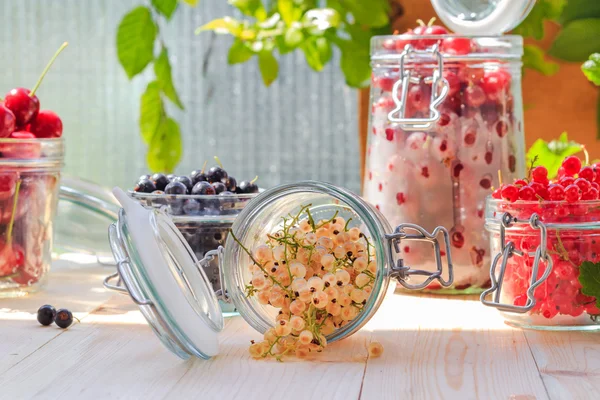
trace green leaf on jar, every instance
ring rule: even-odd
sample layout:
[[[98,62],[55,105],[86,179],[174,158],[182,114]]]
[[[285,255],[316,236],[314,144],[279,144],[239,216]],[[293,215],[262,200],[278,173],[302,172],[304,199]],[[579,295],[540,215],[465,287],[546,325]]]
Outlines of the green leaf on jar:
[[[141,6],[135,8],[125,15],[118,26],[117,33],[117,53],[119,61],[130,79],[142,72],[153,59],[154,42],[157,34],[157,28],[151,14],[151,12],[147,7]]]
[[[152,172],[162,172],[171,173],[181,159],[182,151],[182,141],[179,126],[176,121],[171,118],[163,118],[149,145],[147,156],[147,163]]]
[[[331,59],[332,55],[332,50],[328,41],[322,37],[312,37],[303,43],[300,48],[301,48],[305,56],[308,65],[315,71],[321,71]]]
[[[588,60],[582,65],[582,70],[586,77],[597,86],[600,86],[600,53],[595,53],[590,55]]]
[[[151,0],[151,3],[154,9],[168,20],[171,18],[178,5],[178,0]]]
[[[523,46],[524,53],[522,58],[524,67],[532,69],[537,71],[547,76],[555,74],[559,68],[558,64],[545,59],[544,52],[542,49],[535,45],[528,45]]]
[[[566,0],[538,0],[533,8],[520,25],[514,29],[513,33],[528,37],[532,37],[539,41],[544,38],[544,20],[555,20],[560,16],[563,8],[565,6]]]
[[[163,93],[179,108],[183,110],[184,107],[173,84],[171,67],[168,56],[168,52],[166,48],[163,48],[159,56],[154,63],[154,69],[157,81]]]
[[[254,53],[248,46],[245,42],[237,38],[233,43],[229,50],[228,55],[228,64],[232,65],[234,64],[243,63],[251,59]]]
[[[144,143],[149,144],[154,134],[157,130],[160,121],[164,114],[163,106],[160,94],[160,87],[158,82],[154,81],[149,83],[144,93],[142,94],[140,104],[140,117],[139,121],[141,134]]]
[[[582,19],[573,21],[564,26],[554,41],[549,51],[551,56],[567,61],[580,62],[587,60],[590,54],[595,53],[600,53],[600,18],[598,19]]]
[[[365,87],[368,85],[371,75],[370,57],[368,48],[356,44],[351,41],[341,40],[337,40],[336,43],[342,52],[340,60],[340,66],[345,77],[346,82],[349,86],[358,88]]]
[[[560,17],[559,22],[564,25],[570,22],[578,19],[595,18],[600,18],[600,1],[596,0],[569,0],[564,8]]]
[[[259,21],[264,21],[267,17],[267,13],[263,5],[261,0],[229,0],[229,3],[236,8],[245,15],[256,18]]]
[[[579,267],[579,276],[578,280],[582,286],[581,291],[584,295],[589,296],[595,297],[596,307],[600,307],[600,263],[595,263],[588,261],[584,261]]]
[[[263,81],[266,86],[270,86],[277,77],[279,68],[277,59],[275,57],[272,52],[264,50],[258,54],[258,61],[259,67]]]
[[[536,159],[536,165],[541,165],[547,168],[548,172],[548,178],[551,179],[556,176],[563,160],[567,157],[576,154],[582,150],[582,145],[568,139],[567,133],[563,132],[558,140],[547,142],[542,139],[537,139],[527,152],[527,157],[529,161]]]
[[[357,24],[372,27],[378,27],[387,25],[389,22],[389,16],[390,6],[387,0],[372,0],[368,1],[360,0],[347,0],[343,3],[352,14]]]

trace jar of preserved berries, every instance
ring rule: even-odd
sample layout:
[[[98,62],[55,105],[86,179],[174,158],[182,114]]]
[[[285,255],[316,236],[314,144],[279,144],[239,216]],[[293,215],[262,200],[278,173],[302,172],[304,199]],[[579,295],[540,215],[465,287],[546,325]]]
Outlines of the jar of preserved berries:
[[[521,201],[510,203],[490,197],[487,201],[486,212],[486,228],[490,233],[491,252],[494,257],[490,273],[492,287],[482,293],[481,300],[485,305],[497,308],[502,312],[508,324],[519,327],[548,330],[600,330],[600,311],[597,298],[600,294],[582,284],[593,284],[600,274],[600,222],[600,202],[596,200],[573,203],[562,201]]]
[[[439,15],[447,25],[468,36],[449,34],[442,26],[421,26],[403,35],[373,37],[371,44],[372,75],[371,88],[371,104],[363,194],[366,200],[379,209],[393,225],[402,221],[418,224],[429,230],[440,223],[450,232],[455,270],[454,285],[445,292],[479,292],[490,284],[486,266],[489,262],[488,239],[484,227],[485,198],[498,183],[499,173],[507,180],[524,173],[523,109],[521,92],[522,40],[520,36],[482,36],[502,33],[522,20],[534,2],[524,1],[505,9],[507,1],[462,2],[437,0],[433,2]],[[403,257],[413,265],[429,271],[433,265],[423,255],[421,244],[413,243],[402,248]],[[431,284],[428,289],[444,289]],[[466,13],[468,6],[477,8]]]
[[[193,355],[206,359],[218,352],[217,333],[223,328],[223,317],[219,309],[217,298],[234,304],[242,317],[255,329],[268,337],[271,332],[280,332],[286,341],[301,341],[302,332],[294,330],[286,331],[285,325],[297,316],[311,318],[311,345],[343,339],[360,329],[374,314],[383,300],[390,280],[395,277],[407,289],[420,289],[433,282],[448,287],[452,282],[452,266],[450,254],[441,255],[442,242],[448,245],[450,236],[444,228],[437,228],[431,234],[415,224],[399,224],[393,231],[383,215],[355,194],[328,184],[316,182],[303,182],[276,187],[264,192],[248,202],[236,219],[224,246],[209,252],[199,261],[187,242],[164,210],[144,208],[118,188],[113,192],[122,205],[118,221],[109,227],[109,238],[117,263],[117,272],[106,278],[104,286],[130,295],[166,347],[183,359]],[[416,270],[404,264],[399,248],[415,241],[424,241],[430,244],[437,266],[434,272]],[[215,293],[202,267],[217,257],[220,265],[220,290]],[[416,275],[426,278],[422,282],[412,283],[409,278]],[[323,332],[313,332],[317,325]]]

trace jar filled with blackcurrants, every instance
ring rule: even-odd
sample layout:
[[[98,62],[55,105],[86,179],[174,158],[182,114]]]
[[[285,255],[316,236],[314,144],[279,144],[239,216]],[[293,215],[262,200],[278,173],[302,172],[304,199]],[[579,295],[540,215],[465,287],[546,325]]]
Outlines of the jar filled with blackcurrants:
[[[487,234],[484,229],[484,215],[485,199],[499,183],[499,175],[509,180],[524,173],[523,109],[521,92],[522,40],[521,36],[497,35],[519,23],[532,3],[527,1],[501,12],[494,8],[505,2],[477,2],[479,8],[466,14],[463,2],[433,1],[439,15],[447,25],[466,35],[453,34],[433,20],[427,24],[418,20],[418,26],[401,35],[373,37],[371,44],[372,75],[371,88],[371,109],[363,190],[364,197],[382,212],[393,225],[401,221],[418,224],[429,230],[440,224],[450,231],[455,270],[454,285],[450,288],[429,286],[429,290],[459,293],[479,292],[490,284],[487,267],[490,260]],[[422,244],[416,243],[402,247],[403,257],[413,265],[426,270],[434,267],[423,255]],[[513,23],[506,25],[511,13],[515,13]]]

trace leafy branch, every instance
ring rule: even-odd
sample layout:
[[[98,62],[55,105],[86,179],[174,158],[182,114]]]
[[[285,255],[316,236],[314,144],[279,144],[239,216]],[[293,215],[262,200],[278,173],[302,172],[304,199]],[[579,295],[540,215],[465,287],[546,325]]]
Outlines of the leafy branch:
[[[166,99],[183,111],[184,106],[173,83],[171,66],[166,45],[160,34],[159,22],[163,20],[170,21],[178,6],[178,0],[150,0],[151,6],[138,6],[128,12],[122,19],[118,27],[116,40],[118,58],[120,63],[130,80],[144,71],[151,63],[154,73],[154,78],[147,86],[140,100],[140,112],[139,123],[141,136],[148,149],[146,158],[149,168],[156,172],[172,172],[180,160],[182,152],[182,141],[178,122],[168,115],[165,105]],[[198,0],[182,0],[189,5],[195,6]],[[160,49],[157,56],[154,48]]]
[[[244,63],[256,57],[264,84],[269,87],[279,76],[279,66],[276,53],[282,55],[297,51],[303,52],[308,65],[315,71],[321,71],[331,61],[334,45],[341,51],[340,67],[345,76],[347,84],[354,87],[367,86],[371,72],[369,54],[370,37],[388,30],[389,21],[388,17],[389,5],[387,0],[371,0],[367,2],[362,0],[277,0],[267,9],[261,0],[228,0],[237,9],[248,18],[237,20],[228,16],[211,21],[196,30],[196,35],[209,30],[219,34],[229,34],[235,38],[228,55],[228,64]]]

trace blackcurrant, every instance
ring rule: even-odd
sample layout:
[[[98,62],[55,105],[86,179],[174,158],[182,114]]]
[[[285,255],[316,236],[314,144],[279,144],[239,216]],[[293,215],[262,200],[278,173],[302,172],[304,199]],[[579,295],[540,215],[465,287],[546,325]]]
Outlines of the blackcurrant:
[[[159,190],[164,191],[165,187],[170,183],[169,179],[163,174],[159,173],[155,173],[157,174],[152,175],[151,179],[153,182],[156,188],[156,190]]]
[[[145,175],[141,175],[138,179],[138,182],[143,180],[150,179],[151,177],[151,175],[147,174],[143,174]]]
[[[252,182],[248,181],[242,181],[237,187],[237,188],[236,192],[239,193],[243,194],[258,193],[258,186]]]
[[[171,181],[177,176],[174,174],[168,174],[167,177],[169,180],[170,181]]]
[[[136,192],[145,193],[152,193],[156,188],[154,184],[151,180],[147,179],[143,179],[138,182],[134,188],[135,193]]]
[[[165,189],[165,194],[174,195],[182,195],[187,194],[187,188],[184,184],[180,182],[175,181],[168,184]]]
[[[194,170],[190,175],[191,180],[194,185],[201,181],[207,181],[207,179],[206,174],[202,171],[204,170]]]
[[[216,166],[214,166],[209,169],[206,176],[207,176],[208,182],[212,183],[215,182],[221,182],[227,179],[228,175],[226,171],[220,167]]]
[[[51,324],[55,321],[56,315],[57,314],[56,310],[53,306],[49,305],[42,305],[38,310],[37,314],[37,318],[38,322],[42,325],[47,326]]]
[[[225,183],[226,186],[228,191],[233,192],[235,192],[236,191],[237,183],[236,179],[232,176],[228,176],[228,177]]]
[[[224,183],[220,182],[213,182],[212,185],[214,189],[216,194],[219,194],[227,190],[227,188]]]
[[[195,199],[187,199],[184,201],[183,208],[183,212],[188,215],[196,215],[200,212],[201,208],[201,206],[199,202]]]
[[[192,192],[193,195],[215,195],[216,193],[215,188],[209,183],[204,181],[200,181],[202,182],[199,182],[193,187]]]
[[[69,310],[65,309],[59,309],[56,314],[56,317],[55,322],[58,327],[65,329],[67,328],[72,324],[73,320],[73,316],[72,314]]]
[[[191,179],[187,176],[178,176],[171,181],[173,182],[179,182],[183,184],[184,184],[187,189],[187,192],[190,193],[193,187],[193,184]]]

